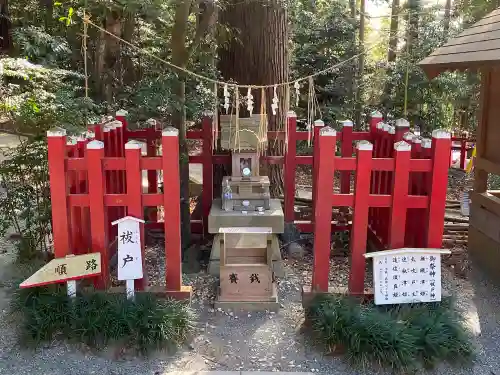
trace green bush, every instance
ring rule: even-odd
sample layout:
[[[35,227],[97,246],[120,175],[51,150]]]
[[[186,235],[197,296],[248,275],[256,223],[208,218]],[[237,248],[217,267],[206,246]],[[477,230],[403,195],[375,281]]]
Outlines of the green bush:
[[[320,340],[330,348],[343,350],[351,362],[364,367],[376,364],[404,372],[435,366],[440,361],[447,361],[453,364],[470,364],[475,356],[475,349],[470,335],[463,325],[461,315],[447,302],[432,304],[419,304],[385,308],[372,305],[362,305],[346,297],[323,296],[316,299],[308,311],[313,330]]]
[[[20,315],[22,321],[20,325],[20,336],[24,343],[34,345],[57,338],[82,342],[93,347],[100,347],[117,342],[127,346],[136,348],[139,352],[145,353],[154,348],[174,347],[185,341],[192,327],[193,316],[190,309],[183,303],[170,300],[162,300],[150,295],[138,293],[134,302],[127,300],[124,295],[99,292],[91,292],[79,294],[72,300],[67,297],[65,287],[57,286],[44,287],[18,290],[13,299],[12,310]]]

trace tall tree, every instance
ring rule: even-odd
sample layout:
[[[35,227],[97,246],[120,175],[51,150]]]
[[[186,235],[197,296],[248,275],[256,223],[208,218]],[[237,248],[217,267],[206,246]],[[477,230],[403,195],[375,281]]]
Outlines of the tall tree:
[[[362,125],[363,99],[363,83],[365,63],[364,47],[365,31],[365,16],[366,0],[361,0],[360,9],[359,39],[358,50],[359,55],[358,60],[358,64],[356,84],[357,86],[356,101],[355,124],[361,129]]]
[[[451,12],[452,0],[446,0],[445,6],[444,23],[444,27],[445,35],[448,35],[450,27],[451,16]]]
[[[389,107],[389,102],[391,94],[393,87],[391,78],[393,73],[394,63],[396,62],[397,54],[398,37],[399,25],[400,0],[393,0],[391,10],[390,30],[389,41],[387,56],[388,65],[387,74],[387,79],[384,90],[383,103],[384,107],[387,108]]]
[[[10,33],[11,25],[8,8],[8,0],[0,0],[0,51],[9,51],[11,46],[11,37]]]
[[[271,0],[264,2],[249,0],[230,0],[221,13],[221,22],[232,30],[236,30],[237,35],[219,49],[219,68],[225,80],[232,80],[243,85],[265,85],[283,82],[288,80],[289,71],[287,10],[282,0]],[[283,86],[278,88],[279,106],[276,116],[272,115],[271,100],[273,93],[273,88],[266,89],[267,104],[267,111],[270,130],[277,130],[285,126],[286,116],[285,90]],[[271,191],[272,195],[283,194],[283,179],[281,166],[271,165],[268,171],[271,182]],[[283,148],[281,142],[269,141],[269,155],[280,155]],[[260,92],[254,91],[255,108],[260,109]]]
[[[215,20],[215,0],[175,0],[174,25],[172,30],[170,47],[171,49],[172,63],[183,69],[187,68],[193,54],[209,33],[209,31],[214,24]],[[185,77],[182,72],[178,72],[179,74],[173,90],[177,100],[172,116],[173,123],[179,130],[180,166],[181,190],[180,205],[181,203],[181,227],[183,242],[183,250],[189,246],[191,237],[190,220],[189,181],[189,161],[187,143],[186,106],[186,84]],[[197,20],[194,35],[188,39],[190,29],[189,25],[189,21],[192,16]]]

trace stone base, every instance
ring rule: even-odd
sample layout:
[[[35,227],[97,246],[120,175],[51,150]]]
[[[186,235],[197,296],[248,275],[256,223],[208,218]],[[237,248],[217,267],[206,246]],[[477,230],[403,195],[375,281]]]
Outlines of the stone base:
[[[282,259],[281,254],[278,237],[275,235],[273,235],[272,246],[272,270],[275,276],[281,278],[285,278],[285,271]],[[210,256],[210,260],[208,270],[209,274],[215,276],[220,276],[220,241],[219,239],[222,234],[219,234],[214,237],[211,253]]]
[[[275,284],[273,284],[273,295],[269,299],[263,300],[256,300],[250,301],[246,300],[236,301],[232,300],[228,301],[221,299],[220,290],[217,299],[214,303],[215,309],[220,308],[224,310],[230,309],[234,311],[268,311],[277,312],[281,306],[278,302],[278,298],[277,289]]]
[[[173,291],[166,290],[164,286],[152,286],[143,291],[136,291],[135,294],[141,294],[146,293],[154,295],[161,298],[172,298],[178,300],[182,300],[190,303],[192,296],[192,286],[181,286],[181,290],[171,290]],[[108,292],[113,293],[119,293],[125,295],[126,291],[124,286],[120,286],[116,287],[108,288]]]
[[[250,227],[261,227],[271,228],[272,233],[284,233],[284,215],[281,204],[280,199],[270,199],[270,209],[261,213],[254,211],[249,211],[245,213],[234,211],[224,211],[222,208],[222,203],[220,198],[218,199],[214,199],[212,205],[208,219],[208,232],[214,234],[219,233],[220,228],[224,228],[237,227],[241,228]]]

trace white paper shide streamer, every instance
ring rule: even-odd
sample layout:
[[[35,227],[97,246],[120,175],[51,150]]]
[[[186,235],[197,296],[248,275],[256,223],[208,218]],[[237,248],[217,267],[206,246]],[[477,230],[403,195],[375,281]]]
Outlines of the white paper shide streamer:
[[[295,93],[295,106],[297,107],[299,106],[300,92],[300,86],[299,81],[295,81],[294,85]]]
[[[252,115],[254,107],[254,99],[251,91],[251,87],[248,87],[247,95],[246,97],[247,105],[247,109],[250,115]]]
[[[273,90],[273,96],[271,108],[272,108],[273,115],[275,115],[277,114],[278,104],[279,102],[277,94],[277,85],[274,85]]]
[[[227,115],[229,111],[229,109],[230,103],[229,105],[230,99],[229,101],[230,96],[227,83],[226,85],[225,83],[224,88],[224,94],[223,92],[224,98],[224,102],[223,106],[226,112]]]

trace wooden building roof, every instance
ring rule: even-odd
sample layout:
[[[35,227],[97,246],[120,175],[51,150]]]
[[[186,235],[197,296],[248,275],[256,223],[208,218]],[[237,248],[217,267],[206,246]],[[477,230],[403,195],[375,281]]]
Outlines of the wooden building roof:
[[[487,15],[475,24],[461,33],[456,37],[450,40],[445,44],[419,63],[428,76],[432,78],[436,76],[443,71],[450,70],[476,69],[488,65],[500,64],[500,8],[498,8]]]

